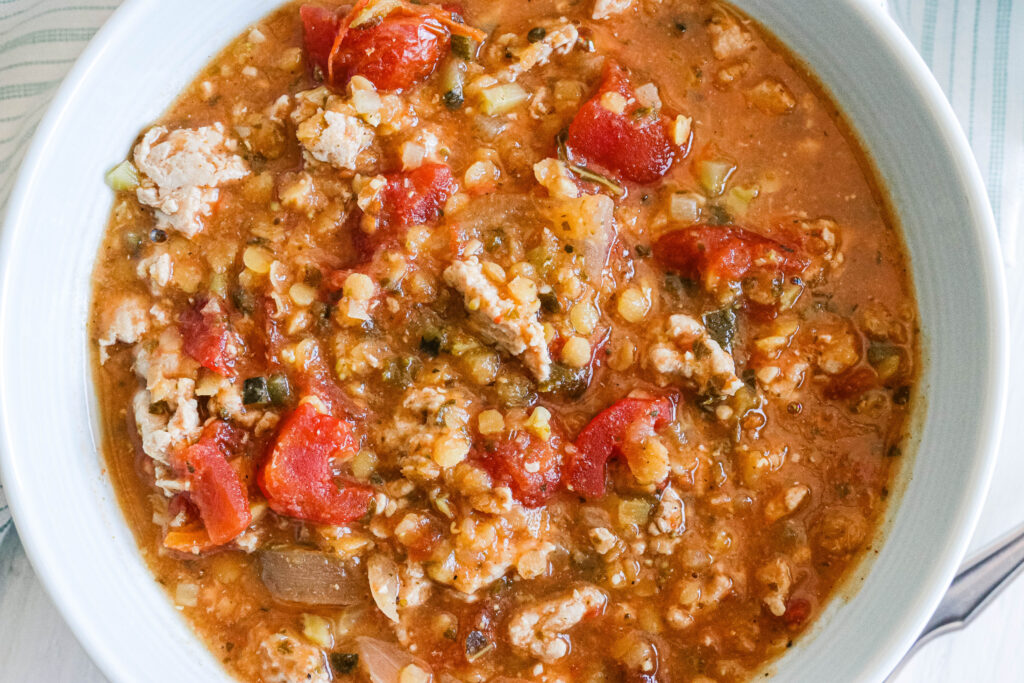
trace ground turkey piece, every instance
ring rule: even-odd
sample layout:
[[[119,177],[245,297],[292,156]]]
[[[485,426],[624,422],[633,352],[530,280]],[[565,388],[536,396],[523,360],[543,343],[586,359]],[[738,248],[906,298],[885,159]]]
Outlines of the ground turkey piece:
[[[591,585],[581,585],[565,595],[524,608],[514,614],[508,626],[510,640],[514,646],[545,662],[552,662],[565,656],[570,650],[567,631],[588,616],[597,615],[604,607],[608,598],[601,590]]]
[[[134,151],[135,164],[143,176],[136,195],[140,203],[154,208],[158,227],[164,229],[173,229],[190,238],[203,230],[205,217],[209,216],[219,197],[218,185],[245,177],[249,171],[244,161],[234,153],[235,143],[225,137],[223,124],[219,123],[194,129],[180,129],[168,132],[166,128],[159,126],[149,129]]]
[[[512,355],[519,356],[539,382],[549,379],[551,368],[551,359],[542,324],[538,321],[539,300],[516,302],[512,296],[503,297],[498,288],[483,272],[481,263],[475,256],[465,260],[455,261],[443,272],[445,282],[463,294],[466,307],[483,335]]]
[[[357,117],[355,108],[334,95],[330,95],[325,87],[298,94],[296,98],[299,105],[291,116],[296,126],[296,134],[306,156],[316,161],[329,164],[340,169],[356,170],[358,157],[372,143],[374,136],[374,130]]]
[[[595,0],[592,18],[596,20],[605,19],[624,12],[633,6],[635,0]]]
[[[578,29],[563,18],[558,25],[547,30],[544,38],[523,48],[517,55],[518,61],[497,74],[497,81],[513,82],[521,75],[535,67],[547,64],[553,54],[568,54],[576,44],[579,39]]]
[[[707,27],[711,37],[712,51],[717,59],[724,60],[734,57],[746,51],[753,45],[752,35],[744,29],[737,18],[724,12],[718,12]]]
[[[732,396],[743,386],[743,382],[736,376],[734,360],[709,334],[706,328],[696,320],[684,314],[674,314],[669,319],[667,335],[674,343],[658,343],[651,348],[649,359],[653,368],[663,376],[658,382],[666,385],[671,377],[681,376],[695,383],[702,392],[711,389],[722,395]]]
[[[107,348],[119,342],[131,344],[137,342],[149,327],[149,316],[145,299],[140,296],[128,296],[123,299],[115,306],[104,312],[104,327],[106,331],[97,341],[99,346],[101,363],[105,362],[108,357]]]
[[[167,465],[169,452],[172,447],[194,440],[198,435],[201,427],[195,395],[195,375],[199,366],[183,355],[181,337],[172,327],[163,332],[152,350],[146,348],[147,344],[141,342],[135,346],[135,372],[145,383],[145,387],[136,392],[133,398],[133,410],[145,454],[159,463]]]
[[[267,637],[259,646],[259,652],[261,664],[261,680],[265,683],[328,683],[331,679],[323,653],[317,648],[286,632],[280,632]]]

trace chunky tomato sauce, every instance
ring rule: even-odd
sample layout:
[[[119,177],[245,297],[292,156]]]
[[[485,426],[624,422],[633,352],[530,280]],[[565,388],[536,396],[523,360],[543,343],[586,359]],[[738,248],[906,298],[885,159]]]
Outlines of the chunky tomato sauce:
[[[751,679],[806,629],[874,542],[900,456],[918,364],[916,310],[903,247],[870,168],[826,96],[780,46],[727,5],[691,0],[597,0],[424,4],[400,0],[361,0],[353,6],[324,0],[286,5],[243,34],[215,59],[107,178],[117,197],[96,267],[91,326],[109,469],[140,548],[160,584],[232,675],[250,681],[735,681]]]

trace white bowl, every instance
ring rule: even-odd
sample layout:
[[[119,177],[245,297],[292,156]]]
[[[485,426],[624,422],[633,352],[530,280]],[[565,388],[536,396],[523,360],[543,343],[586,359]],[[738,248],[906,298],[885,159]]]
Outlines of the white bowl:
[[[195,638],[144,565],[119,509],[99,455],[96,410],[88,363],[86,326],[92,265],[112,200],[103,173],[125,156],[137,132],[159,116],[177,94],[224,44],[278,4],[278,0],[236,2],[127,0],[94,39],[68,77],[39,128],[11,199],[0,247],[2,275],[0,325],[2,473],[19,533],[36,571],[68,623],[101,668],[114,682],[226,680],[218,663]],[[922,61],[892,22],[862,0],[739,0],[739,4],[789,45],[832,92],[880,170],[906,234],[917,287],[926,361],[921,383],[926,411],[920,418],[919,451],[901,501],[890,509],[887,539],[852,598],[836,602],[816,628],[773,668],[781,680],[820,681],[880,680],[893,667],[932,612],[959,563],[980,511],[995,457],[1006,384],[1006,314],[994,225],[978,170],[952,112]]]

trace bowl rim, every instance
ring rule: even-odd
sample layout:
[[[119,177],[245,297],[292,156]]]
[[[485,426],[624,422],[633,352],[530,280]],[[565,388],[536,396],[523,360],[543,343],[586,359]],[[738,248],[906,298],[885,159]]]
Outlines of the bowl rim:
[[[930,585],[921,587],[916,609],[902,618],[901,638],[895,638],[864,665],[864,678],[881,681],[898,664],[932,614],[959,566],[981,513],[998,454],[1008,385],[1005,369],[1009,354],[1008,310],[1002,259],[994,220],[984,181],[970,146],[952,108],[930,70],[895,21],[879,7],[865,0],[840,0],[853,8],[872,33],[899,57],[897,65],[920,85],[920,102],[937,119],[959,168],[966,197],[974,205],[972,225],[984,267],[977,275],[985,296],[986,314],[991,322],[987,351],[993,361],[985,386],[981,438],[976,446],[972,476],[964,485],[969,490],[955,525],[945,533],[950,546]],[[6,330],[9,312],[7,302],[16,232],[21,228],[21,217],[28,204],[33,179],[41,172],[40,162],[53,130],[60,124],[84,77],[94,68],[110,42],[148,10],[150,0],[127,0],[109,17],[82,52],[56,92],[38,126],[17,174],[0,229],[0,330]],[[4,391],[0,386],[0,470],[11,512],[25,551],[39,579],[67,625],[101,671],[113,681],[132,681],[134,676],[121,663],[117,649],[90,626],[93,618],[78,605],[72,587],[56,568],[45,563],[45,535],[29,511],[30,506],[18,475],[18,462],[9,439],[8,414]]]

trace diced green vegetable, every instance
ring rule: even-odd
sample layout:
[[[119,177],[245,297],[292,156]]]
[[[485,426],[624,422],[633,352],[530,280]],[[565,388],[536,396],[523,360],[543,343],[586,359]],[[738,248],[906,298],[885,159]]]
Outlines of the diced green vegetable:
[[[676,192],[671,196],[669,210],[670,215],[673,220],[686,224],[693,224],[700,221],[702,208],[705,203],[705,199],[692,192]]]
[[[161,400],[150,404],[149,409],[149,413],[155,415],[169,415],[171,412],[169,404],[165,401]]]
[[[287,376],[282,373],[270,375],[267,381],[268,392],[271,402],[275,405],[280,406],[288,403],[291,397],[291,388]]]
[[[782,291],[779,297],[779,301],[778,306],[781,311],[789,310],[796,303],[803,291],[803,285],[793,282],[787,282],[782,287]]]
[[[131,162],[126,160],[117,165],[106,174],[105,179],[107,185],[115,191],[128,191],[133,190],[139,187],[140,181],[138,171]]]
[[[508,113],[526,102],[529,98],[529,94],[519,84],[511,83],[492,86],[481,91],[480,95],[481,99],[480,106],[481,110],[485,115],[494,116]]]
[[[480,344],[474,337],[461,333],[455,333],[449,340],[449,344],[447,349],[453,356],[463,356],[474,351],[479,348]]]
[[[561,363],[553,363],[549,379],[539,386],[540,391],[544,393],[551,393],[562,394],[571,398],[579,398],[585,393],[589,385],[589,372],[587,368],[573,368]]]
[[[448,494],[439,489],[435,489],[429,492],[428,497],[435,508],[446,517],[450,519],[454,519],[454,514]]]
[[[467,36],[453,34],[451,37],[451,46],[452,54],[463,61],[471,61],[475,58],[478,46],[476,42]]]
[[[213,272],[210,277],[209,286],[210,292],[220,297],[226,296],[228,284],[228,279],[226,274],[222,272]]]
[[[463,89],[465,80],[466,62],[456,59],[449,59],[441,70],[440,79],[441,88],[444,93],[443,100],[447,108],[451,110],[458,110],[464,103]]]
[[[697,286],[694,281],[674,273],[669,272],[664,275],[663,284],[665,291],[675,299],[681,299],[693,296],[697,290]]]
[[[435,357],[445,350],[448,344],[448,336],[445,330],[439,327],[429,326],[421,332],[420,350],[429,355]]]
[[[464,96],[462,90],[449,90],[445,92],[442,98],[447,109],[454,111],[460,109],[464,103]]]
[[[125,249],[130,256],[134,257],[140,252],[143,242],[142,236],[138,232],[130,231],[123,234],[123,240]]]
[[[530,406],[536,399],[532,384],[526,377],[516,374],[510,374],[499,377],[494,385],[501,406],[505,408],[520,408]]]
[[[354,477],[362,481],[367,481],[374,473],[379,459],[373,451],[362,449],[353,457],[350,464],[352,473]]]
[[[307,613],[302,615],[303,635],[312,643],[320,647],[330,647],[333,643],[333,639],[330,622],[322,616]]]
[[[545,243],[531,249],[527,252],[526,256],[528,261],[541,275],[545,275],[550,268],[554,258],[559,248],[552,243]]]
[[[400,388],[406,388],[415,381],[415,377],[421,367],[421,363],[419,359],[414,356],[399,356],[390,358],[386,361],[382,370],[382,377],[385,382],[393,386]]]
[[[712,225],[729,225],[733,223],[733,219],[729,212],[723,207],[717,204],[714,204],[707,208],[705,212],[707,222]]]
[[[753,200],[758,197],[760,192],[758,186],[738,186],[730,189],[725,198],[725,205],[729,212],[735,216],[741,216],[746,213]]]
[[[466,658],[469,663],[474,663],[491,651],[496,647],[494,642],[487,641],[485,637],[478,631],[472,631],[466,641]],[[480,642],[476,640],[472,643],[470,637],[474,634],[479,634],[484,641]]]
[[[869,346],[867,352],[867,357],[868,361],[875,369],[882,381],[886,381],[894,376],[900,370],[901,358],[900,350],[895,346],[882,342],[872,342]]]
[[[267,381],[265,377],[260,376],[246,379],[243,384],[242,400],[245,405],[266,404],[271,402]]]
[[[490,348],[480,347],[464,355],[461,360],[464,370],[474,382],[480,385],[489,385],[494,381],[500,367],[500,356]]]
[[[348,675],[354,672],[359,662],[359,656],[355,653],[343,653],[335,652],[328,655],[332,669],[339,675]]]
[[[561,312],[561,305],[557,296],[557,295],[552,292],[543,292],[538,295],[542,310],[548,313],[556,314]]]
[[[705,160],[698,162],[697,167],[699,182],[708,196],[716,197],[721,195],[725,190],[729,179],[736,169],[736,163],[726,158],[717,158],[710,160]]]
[[[703,314],[703,321],[710,335],[722,348],[731,353],[732,351],[732,342],[735,334],[737,321],[735,312],[730,308],[725,308],[720,310],[710,312]]]
[[[231,294],[232,302],[236,309],[244,315],[250,315],[255,311],[256,303],[255,297],[245,288],[240,287],[233,290]]]
[[[618,507],[618,517],[620,525],[625,526],[633,525],[642,526],[646,524],[649,517],[652,505],[648,500],[638,498],[620,500]]]

